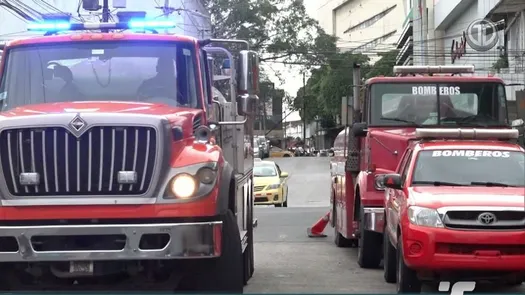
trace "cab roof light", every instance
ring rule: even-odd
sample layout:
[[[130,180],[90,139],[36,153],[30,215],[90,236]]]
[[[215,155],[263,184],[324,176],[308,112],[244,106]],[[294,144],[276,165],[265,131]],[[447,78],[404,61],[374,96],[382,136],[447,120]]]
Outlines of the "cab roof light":
[[[150,31],[154,31],[157,29],[167,29],[176,27],[175,21],[170,20],[148,19],[144,19],[145,13],[139,12],[125,12],[124,14],[120,14],[119,22],[113,23],[70,23],[70,15],[46,16],[43,21],[29,23],[27,27],[29,31],[38,31],[52,33],[64,31],[104,30],[127,30]]]
[[[394,74],[434,74],[441,73],[450,74],[473,73],[476,71],[474,65],[463,65],[459,66],[451,65],[446,65],[444,66],[394,66],[394,71],[393,69]]]
[[[519,135],[518,129],[482,129],[468,128],[470,129],[462,128],[433,129],[417,128],[415,132],[416,139],[497,139],[504,140],[517,139]]]

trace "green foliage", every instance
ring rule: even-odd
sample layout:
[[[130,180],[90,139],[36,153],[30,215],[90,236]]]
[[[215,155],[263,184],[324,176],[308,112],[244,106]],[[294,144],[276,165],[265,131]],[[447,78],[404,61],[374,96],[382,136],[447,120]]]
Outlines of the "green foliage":
[[[397,50],[381,54],[380,59],[372,65],[368,57],[361,54],[353,54],[350,52],[340,53],[336,53],[328,57],[325,64],[318,68],[310,71],[310,77],[306,84],[306,91],[302,88],[298,91],[295,98],[291,103],[293,109],[298,110],[302,118],[305,114],[307,121],[311,122],[317,118],[323,128],[330,128],[335,127],[336,119],[341,113],[342,98],[345,97],[353,96],[353,64],[361,64],[361,76],[365,78],[369,78],[380,75],[389,76],[393,76],[393,68],[397,54]],[[303,110],[306,104],[306,112]],[[306,100],[304,95],[306,92]]]
[[[325,59],[323,52],[333,52],[335,48],[335,38],[326,34],[315,20],[308,16],[302,0],[202,0],[211,15],[212,27],[212,34],[214,38],[240,39],[249,41],[253,49],[259,52],[262,61],[274,60],[278,59],[296,62],[319,62]]]

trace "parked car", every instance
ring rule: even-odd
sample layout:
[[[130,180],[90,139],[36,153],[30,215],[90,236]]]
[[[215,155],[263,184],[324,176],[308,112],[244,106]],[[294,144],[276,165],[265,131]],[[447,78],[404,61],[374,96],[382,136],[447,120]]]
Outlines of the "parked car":
[[[293,157],[294,155],[294,153],[277,147],[271,147],[270,150],[270,157]]]

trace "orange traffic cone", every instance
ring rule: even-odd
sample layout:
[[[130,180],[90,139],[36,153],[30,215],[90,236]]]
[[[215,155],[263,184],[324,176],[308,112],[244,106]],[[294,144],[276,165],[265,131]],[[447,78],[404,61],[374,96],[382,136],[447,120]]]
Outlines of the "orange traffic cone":
[[[323,232],[329,221],[330,217],[330,212],[327,213],[327,214],[320,219],[311,227],[307,228],[307,231],[308,237],[327,237],[327,235],[323,234]]]

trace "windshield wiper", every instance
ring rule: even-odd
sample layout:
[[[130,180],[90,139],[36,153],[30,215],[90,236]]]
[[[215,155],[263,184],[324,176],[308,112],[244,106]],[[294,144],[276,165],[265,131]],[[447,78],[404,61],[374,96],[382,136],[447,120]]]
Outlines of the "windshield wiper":
[[[488,124],[481,122],[477,122],[473,121],[472,115],[468,117],[445,117],[440,119],[441,122],[452,122],[460,126],[466,126],[471,125],[469,126],[484,127],[488,127]],[[465,119],[468,118],[470,119]]]
[[[412,184],[428,184],[436,186],[468,186],[467,184],[461,183],[448,182],[436,181],[413,181]]]
[[[471,185],[480,185],[489,187],[493,186],[498,187],[516,187],[518,186],[497,182],[478,182],[474,181],[476,182],[471,182]]]
[[[389,121],[393,121],[407,123],[414,125],[418,127],[421,127],[421,125],[413,121],[398,118],[394,118],[382,117],[379,119]]]

